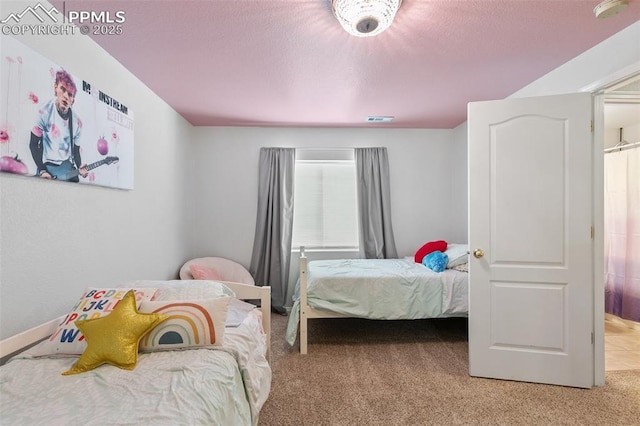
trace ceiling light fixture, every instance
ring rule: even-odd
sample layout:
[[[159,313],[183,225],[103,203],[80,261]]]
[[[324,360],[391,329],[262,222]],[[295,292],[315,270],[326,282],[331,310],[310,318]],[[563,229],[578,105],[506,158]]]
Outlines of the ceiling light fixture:
[[[403,0],[332,0],[332,6],[334,14],[344,29],[349,33],[355,36],[362,37],[374,36],[381,33],[391,25],[398,10]]]
[[[593,11],[596,17],[596,18],[603,19],[608,17],[619,13],[628,7],[628,0],[604,0],[595,7]]]

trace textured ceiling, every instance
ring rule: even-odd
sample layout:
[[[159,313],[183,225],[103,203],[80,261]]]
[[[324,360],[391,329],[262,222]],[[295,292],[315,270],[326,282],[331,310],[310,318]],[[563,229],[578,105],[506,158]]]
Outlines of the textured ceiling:
[[[134,1],[68,1],[51,1],[61,10],[124,11],[121,35],[93,36],[95,41],[191,123],[197,126],[268,126],[454,128],[466,120],[466,104],[471,101],[504,98],[588,49],[640,19],[640,1],[632,0],[625,12],[603,20],[594,18],[593,9],[600,0],[404,0],[392,27],[377,37],[360,38],[347,35],[332,14],[330,0]],[[369,124],[364,121],[368,115],[395,116],[395,121],[385,124]]]

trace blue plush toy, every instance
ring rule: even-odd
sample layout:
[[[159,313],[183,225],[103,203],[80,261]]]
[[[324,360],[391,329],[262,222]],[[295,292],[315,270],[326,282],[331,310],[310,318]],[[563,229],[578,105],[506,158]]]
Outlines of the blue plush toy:
[[[448,255],[440,251],[434,251],[424,257],[422,263],[424,265],[435,272],[443,272],[446,268],[448,261]]]

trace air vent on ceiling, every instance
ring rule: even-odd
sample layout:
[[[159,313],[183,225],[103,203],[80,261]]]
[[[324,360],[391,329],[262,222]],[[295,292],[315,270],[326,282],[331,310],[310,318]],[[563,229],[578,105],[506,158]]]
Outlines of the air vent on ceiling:
[[[395,118],[392,116],[368,116],[366,120],[367,122],[376,123],[386,123],[390,122]]]

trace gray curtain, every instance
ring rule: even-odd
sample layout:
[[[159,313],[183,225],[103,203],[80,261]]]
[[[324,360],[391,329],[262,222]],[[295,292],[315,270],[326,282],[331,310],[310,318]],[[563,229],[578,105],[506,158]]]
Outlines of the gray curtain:
[[[365,258],[398,258],[392,228],[388,158],[386,148],[355,148],[358,192],[359,223],[361,251],[363,251]]]
[[[259,162],[259,183],[258,204],[253,251],[250,267],[250,271],[257,285],[263,286],[267,285],[271,286],[271,296],[272,308],[282,314],[286,314],[285,305],[288,285],[292,235],[295,159],[295,148],[261,148]]]

